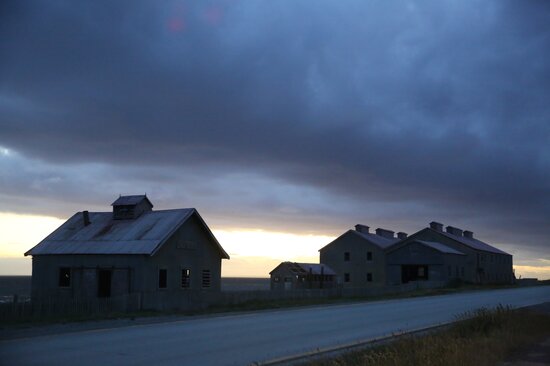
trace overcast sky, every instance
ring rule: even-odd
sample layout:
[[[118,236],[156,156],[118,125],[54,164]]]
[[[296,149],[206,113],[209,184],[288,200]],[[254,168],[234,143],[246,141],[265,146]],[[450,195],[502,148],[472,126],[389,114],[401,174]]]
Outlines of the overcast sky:
[[[434,220],[474,231],[476,236],[525,258],[550,258],[550,1],[481,0],[477,1],[280,1],[7,1],[0,4],[0,211],[66,217],[82,209],[105,211],[119,194],[148,194],[156,208],[196,207],[213,229],[259,229],[300,234],[337,235],[359,223],[411,233]]]

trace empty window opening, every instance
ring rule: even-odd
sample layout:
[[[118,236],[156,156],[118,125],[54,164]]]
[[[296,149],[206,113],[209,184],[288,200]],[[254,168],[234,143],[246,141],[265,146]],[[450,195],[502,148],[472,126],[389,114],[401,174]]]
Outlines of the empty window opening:
[[[373,259],[372,252],[368,251],[370,252],[367,252],[367,261],[372,261]]]
[[[350,274],[348,273],[344,273],[344,282],[350,282]]]
[[[211,286],[211,275],[210,270],[203,270],[202,273],[202,286],[203,288],[207,288]]]
[[[413,281],[428,280],[428,266],[424,265],[402,265],[401,267],[402,283],[407,283]]]
[[[71,271],[69,267],[62,267],[60,268],[59,269],[59,282],[58,280],[59,287],[70,287],[71,283]]]
[[[344,255],[344,261],[350,261],[350,252],[345,252]]]
[[[98,291],[97,296],[103,298],[112,296],[111,295],[111,285],[112,271],[110,270],[99,270],[98,273]]]
[[[158,287],[161,289],[163,289],[167,288],[167,269],[159,269],[158,283]]]
[[[190,269],[182,269],[181,276],[181,287],[184,288],[189,288],[190,286]]]
[[[373,280],[372,273],[367,273],[367,282],[372,282]]]

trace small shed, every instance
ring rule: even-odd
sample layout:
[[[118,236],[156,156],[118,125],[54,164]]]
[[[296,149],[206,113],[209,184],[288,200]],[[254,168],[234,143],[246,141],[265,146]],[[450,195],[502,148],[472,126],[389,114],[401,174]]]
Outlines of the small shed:
[[[332,288],[336,286],[336,274],[331,268],[324,264],[308,263],[299,263],[286,261],[280,264],[270,272],[271,286],[271,290],[289,290],[312,289],[317,289]]]

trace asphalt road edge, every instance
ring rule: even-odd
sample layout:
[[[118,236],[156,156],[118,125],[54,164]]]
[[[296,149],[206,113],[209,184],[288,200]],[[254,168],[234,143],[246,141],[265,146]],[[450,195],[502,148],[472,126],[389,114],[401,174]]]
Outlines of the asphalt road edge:
[[[451,320],[453,321],[444,322],[424,327],[416,328],[411,330],[394,332],[394,333],[382,336],[369,338],[344,344],[321,348],[291,355],[251,363],[249,366],[271,366],[292,365],[295,363],[311,359],[325,357],[351,351],[355,349],[362,349],[394,341],[400,337],[407,335],[412,335],[431,332],[449,326],[458,320]],[[549,303],[538,303],[525,306],[521,306],[516,308],[535,308]]]
[[[394,332],[387,335],[359,340],[348,343],[333,346],[318,348],[317,349],[295,354],[251,363],[250,366],[265,366],[290,365],[295,362],[320,357],[324,357],[328,356],[332,353],[337,354],[337,353],[346,352],[356,349],[360,349],[369,347],[391,341],[393,341],[402,336],[434,331],[438,329],[446,327],[455,322],[455,320],[425,327],[417,328],[411,330]]]

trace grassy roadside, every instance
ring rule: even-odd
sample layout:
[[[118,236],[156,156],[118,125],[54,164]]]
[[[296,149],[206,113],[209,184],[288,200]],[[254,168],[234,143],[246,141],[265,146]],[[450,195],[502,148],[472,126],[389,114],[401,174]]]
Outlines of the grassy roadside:
[[[482,309],[463,315],[462,320],[442,330],[422,336],[407,336],[389,344],[349,353],[338,357],[304,363],[303,366],[366,366],[375,365],[379,366],[442,365],[454,366],[471,365],[494,365],[512,355],[517,351],[545,337],[550,336],[550,315],[523,309],[514,310],[502,306],[492,310]]]

